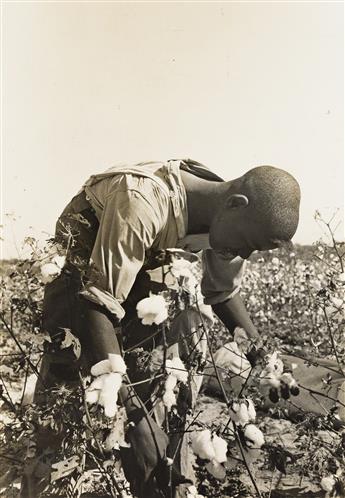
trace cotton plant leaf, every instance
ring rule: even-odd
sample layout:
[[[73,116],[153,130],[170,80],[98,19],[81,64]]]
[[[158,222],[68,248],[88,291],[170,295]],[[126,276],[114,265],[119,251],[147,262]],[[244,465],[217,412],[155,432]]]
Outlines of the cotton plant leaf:
[[[66,477],[72,473],[79,465],[79,456],[75,455],[71,457],[56,463],[52,464],[51,480],[51,484],[59,479]]]
[[[78,338],[72,334],[70,330],[66,328],[64,328],[65,337],[60,346],[60,349],[65,349],[71,347],[76,358],[77,359],[79,359],[81,354],[81,346],[80,342]]]

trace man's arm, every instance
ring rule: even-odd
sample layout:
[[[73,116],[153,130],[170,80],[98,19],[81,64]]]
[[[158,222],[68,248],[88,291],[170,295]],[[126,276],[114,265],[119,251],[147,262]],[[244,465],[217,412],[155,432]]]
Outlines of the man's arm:
[[[254,325],[248,313],[241,297],[238,291],[233,297],[221,303],[216,304],[212,305],[213,310],[218,317],[230,331],[234,330],[237,325],[242,328],[246,331],[249,338],[254,339],[258,338],[259,334]]]

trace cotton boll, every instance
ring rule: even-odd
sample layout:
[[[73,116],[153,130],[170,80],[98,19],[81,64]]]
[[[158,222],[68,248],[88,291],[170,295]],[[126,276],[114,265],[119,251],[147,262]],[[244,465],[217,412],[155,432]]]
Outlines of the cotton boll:
[[[193,496],[197,495],[198,492],[196,487],[193,485],[191,486],[189,486],[187,490],[188,490],[188,494],[189,493]]]
[[[239,408],[240,408],[240,404],[236,402],[233,402],[232,405],[232,409],[234,412],[238,412]]]
[[[234,402],[231,408],[230,416],[233,422],[238,425],[244,425],[248,423],[249,422],[249,418],[247,404],[244,402],[238,403]]]
[[[44,284],[46,284],[52,282],[56,277],[60,275],[62,269],[53,263],[46,263],[40,266],[41,273],[41,279]]]
[[[239,424],[244,426],[245,425],[249,422],[249,418],[248,409],[246,403],[245,404],[244,402],[240,404],[240,407],[237,413],[238,418],[238,422]]]
[[[170,374],[169,374],[166,379],[165,384],[165,390],[168,391],[173,391],[176,386],[177,382],[177,378],[174,375]]]
[[[108,358],[111,366],[111,371],[116,373],[125,374],[127,369],[126,365],[122,356],[118,354],[108,354]]]
[[[182,277],[188,277],[192,275],[191,271],[193,266],[193,263],[183,258],[173,258],[173,260],[171,264],[170,265],[170,270],[173,275],[177,278]]]
[[[162,400],[164,405],[170,413],[171,408],[175,405],[177,404],[176,396],[174,392],[175,391],[169,390],[163,394]]]
[[[203,459],[209,460],[213,460],[215,457],[215,451],[212,442],[211,436],[211,432],[207,429],[202,431],[194,433],[192,437],[192,449],[194,453],[198,456]]]
[[[280,377],[280,380],[285,383],[290,387],[296,384],[296,382],[291,373],[285,372],[287,373],[283,373]]]
[[[142,321],[143,325],[151,325],[154,323],[158,325],[168,318],[168,308],[167,303],[163,297],[159,295],[153,295],[153,293],[150,297],[143,299],[139,301],[136,307],[138,316]]]
[[[212,444],[214,449],[215,455],[215,456],[214,460],[219,463],[223,463],[227,461],[227,449],[228,449],[226,441],[215,434],[214,433],[212,440]]]
[[[105,374],[109,373],[112,371],[112,367],[110,362],[109,359],[105,359],[100,361],[91,367],[91,374],[96,377]]]
[[[207,463],[205,467],[206,467],[207,471],[217,479],[221,480],[225,478],[226,476],[226,471],[224,467],[219,463],[215,461],[210,461],[212,462]]]
[[[269,386],[278,389],[280,386],[280,380],[274,372],[270,372],[266,370],[263,370],[260,376],[260,386]]]
[[[104,374],[95,378],[87,389],[87,391],[100,390],[103,388],[104,380],[108,374]]]
[[[85,399],[88,404],[93,404],[97,403],[99,398],[100,390],[86,390],[85,395]]]
[[[240,419],[239,418],[238,413],[239,415],[240,405],[241,404],[234,402],[231,407],[230,410],[231,410],[230,413],[231,420],[236,424],[238,424]]]
[[[261,446],[265,443],[264,436],[261,430],[258,428],[253,424],[249,424],[245,427],[244,434],[246,441],[246,443],[249,448],[261,448]]]
[[[256,417],[256,412],[254,404],[252,400],[250,399],[247,400],[248,408],[248,412],[249,420],[251,421],[255,421]]]
[[[66,257],[65,256],[61,256],[57,255],[52,258],[52,262],[59,268],[62,269],[64,266],[66,261]]]
[[[335,484],[335,480],[332,474],[330,476],[322,478],[321,482],[320,484],[322,489],[327,492],[332,492],[334,488]]]
[[[99,399],[99,404],[104,407],[104,412],[105,416],[109,418],[113,418],[116,414],[118,410],[117,401],[117,399],[109,395],[107,395],[102,397],[102,404],[100,400]],[[101,400],[101,396],[100,394],[100,398]]]
[[[103,381],[103,386],[100,393],[98,403],[104,407],[104,412],[106,416],[111,418],[116,414],[117,410],[117,404],[118,392],[121,386],[122,382],[122,376],[117,373],[111,373],[105,375]]]
[[[167,360],[166,363],[166,369],[167,373],[174,375],[178,381],[185,383],[187,383],[188,379],[188,371],[187,371],[185,366],[181,359],[177,356],[171,360]]]
[[[275,353],[272,353],[268,360],[266,368],[267,370],[276,374],[276,375],[280,375],[282,374],[284,369],[284,365],[282,361],[278,356],[278,352],[273,352]]]

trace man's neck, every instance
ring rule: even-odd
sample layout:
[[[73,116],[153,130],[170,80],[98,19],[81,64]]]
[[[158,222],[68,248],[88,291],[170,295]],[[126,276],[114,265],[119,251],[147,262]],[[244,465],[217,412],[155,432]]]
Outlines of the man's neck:
[[[214,216],[221,206],[229,187],[229,182],[218,182],[206,180],[198,177],[186,171],[181,171],[181,178],[186,190],[187,198],[188,220],[188,234],[199,233],[208,233],[212,220]]]

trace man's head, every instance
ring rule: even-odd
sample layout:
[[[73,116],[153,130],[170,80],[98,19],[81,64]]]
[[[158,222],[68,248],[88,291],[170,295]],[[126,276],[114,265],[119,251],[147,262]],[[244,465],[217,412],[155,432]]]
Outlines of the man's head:
[[[229,187],[223,199],[222,204],[212,220],[210,231],[210,243],[213,248],[222,251],[228,251],[235,255],[239,255],[245,258],[253,251],[271,249],[275,248],[290,240],[296,231],[298,225],[300,198],[300,189],[298,183],[290,174],[283,170],[272,166],[259,166],[250,170],[241,177],[229,183]]]

